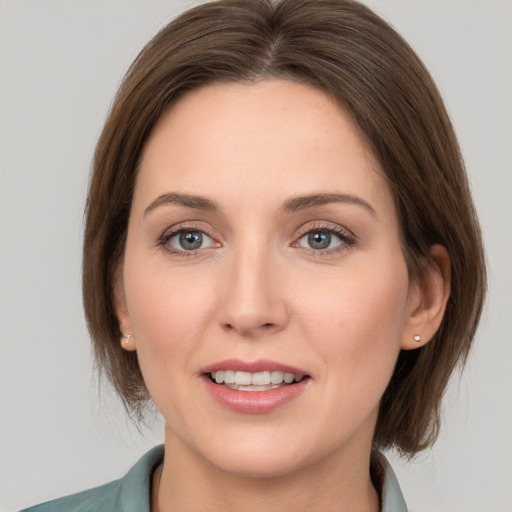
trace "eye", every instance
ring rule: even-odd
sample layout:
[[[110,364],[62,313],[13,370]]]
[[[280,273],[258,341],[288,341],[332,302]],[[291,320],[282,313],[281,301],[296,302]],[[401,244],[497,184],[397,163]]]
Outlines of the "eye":
[[[330,251],[337,252],[351,246],[355,243],[355,239],[350,235],[342,230],[329,227],[317,227],[319,228],[309,230],[300,237],[294,245],[295,247],[299,247],[319,253],[321,252],[325,252],[329,253]]]
[[[326,231],[314,231],[302,237],[300,241],[308,244],[309,248],[319,250],[323,250],[338,246],[341,242],[338,237],[333,237],[331,233]]]
[[[167,237],[166,243],[174,249],[178,251],[194,251],[213,246],[213,240],[203,232],[198,230],[184,230],[184,229],[176,232]]]
[[[329,231],[325,230],[317,230],[315,231],[311,231],[302,237],[298,242],[300,246],[306,247],[310,249],[319,250],[324,250],[333,248],[339,246],[342,242],[339,236]]]

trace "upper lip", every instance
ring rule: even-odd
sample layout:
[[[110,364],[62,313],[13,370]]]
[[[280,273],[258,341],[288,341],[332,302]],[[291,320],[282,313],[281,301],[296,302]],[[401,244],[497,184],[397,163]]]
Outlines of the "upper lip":
[[[306,375],[309,373],[302,369],[278,362],[272,360],[260,359],[253,361],[245,361],[238,359],[228,359],[205,366],[200,372],[202,374],[228,370],[241,371],[253,373],[268,371],[280,371],[284,373],[290,373],[296,375]]]

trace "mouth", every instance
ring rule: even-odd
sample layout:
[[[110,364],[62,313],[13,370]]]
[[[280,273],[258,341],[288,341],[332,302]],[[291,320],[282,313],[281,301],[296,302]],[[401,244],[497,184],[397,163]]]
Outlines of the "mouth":
[[[225,387],[232,390],[254,392],[263,392],[288,386],[292,386],[309,377],[303,374],[297,374],[280,371],[266,371],[252,372],[236,370],[218,370],[206,373],[212,383]]]
[[[202,369],[200,373],[207,390],[217,403],[237,413],[260,414],[268,413],[298,399],[309,387],[312,377],[302,369],[275,361],[264,359],[253,361],[245,361],[238,359],[228,359],[208,366]]]

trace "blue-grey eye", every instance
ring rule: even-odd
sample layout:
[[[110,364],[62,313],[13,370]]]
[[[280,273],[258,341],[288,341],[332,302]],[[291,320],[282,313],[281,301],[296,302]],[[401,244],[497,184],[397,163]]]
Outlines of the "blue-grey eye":
[[[312,231],[303,236],[299,241],[299,243],[301,246],[316,250],[324,250],[333,248],[341,245],[342,241],[339,236],[334,233],[326,230],[315,230],[317,231]]]
[[[204,233],[200,231],[182,230],[169,238],[168,243],[173,247],[179,250],[192,251],[200,249],[211,245],[212,241],[211,238]]]
[[[313,232],[308,235],[308,242],[311,248],[318,249],[324,249],[328,248],[331,242],[331,234],[326,232]]]

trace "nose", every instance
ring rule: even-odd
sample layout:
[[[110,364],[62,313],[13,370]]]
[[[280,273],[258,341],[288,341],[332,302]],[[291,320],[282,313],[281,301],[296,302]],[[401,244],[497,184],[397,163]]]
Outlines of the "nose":
[[[288,324],[288,313],[286,301],[284,295],[282,273],[276,260],[269,252],[263,249],[258,251],[247,251],[238,253],[229,264],[229,268],[224,277],[224,291],[222,303],[219,309],[219,320],[223,329],[234,332],[245,338],[255,338],[275,333],[283,329]]]

